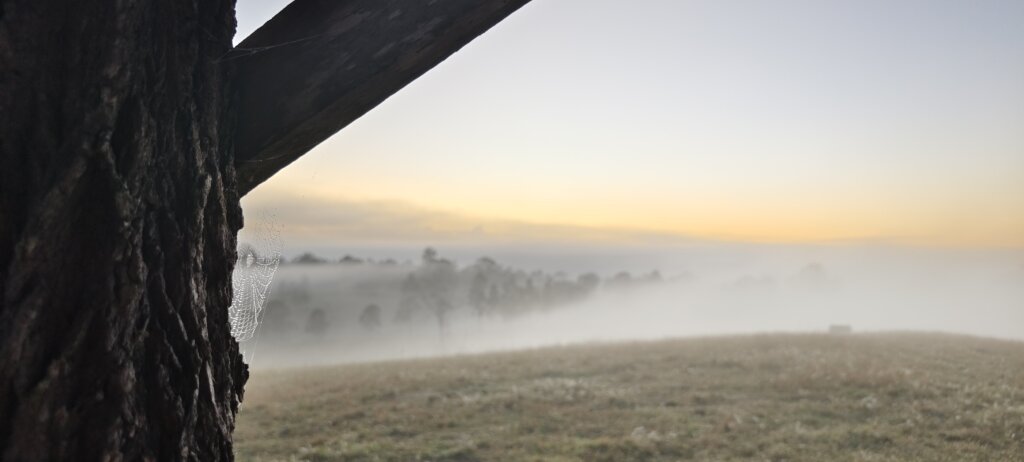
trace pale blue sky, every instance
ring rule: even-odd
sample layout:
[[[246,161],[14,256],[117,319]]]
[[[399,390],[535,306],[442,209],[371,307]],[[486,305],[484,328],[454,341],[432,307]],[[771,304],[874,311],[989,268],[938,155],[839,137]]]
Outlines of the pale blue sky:
[[[436,226],[480,228],[511,221],[758,240],[799,240],[885,238],[931,244],[1024,247],[1024,26],[1024,1],[953,1],[923,0],[853,1],[651,0],[536,0],[253,192],[244,204],[256,208],[314,197],[342,208],[379,201],[442,212],[448,219]],[[239,36],[247,34],[288,2],[239,0]]]

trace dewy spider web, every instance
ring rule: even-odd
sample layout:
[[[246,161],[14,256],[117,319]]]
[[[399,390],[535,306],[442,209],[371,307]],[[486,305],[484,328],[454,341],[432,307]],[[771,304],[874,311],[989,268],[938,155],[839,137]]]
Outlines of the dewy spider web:
[[[239,343],[244,359],[250,363],[253,359],[257,334],[265,313],[265,308],[272,280],[281,260],[281,240],[280,231],[273,220],[262,216],[263,220],[257,220],[250,235],[251,243],[240,242],[237,253],[238,257],[232,277],[233,301],[229,309],[231,333]]]

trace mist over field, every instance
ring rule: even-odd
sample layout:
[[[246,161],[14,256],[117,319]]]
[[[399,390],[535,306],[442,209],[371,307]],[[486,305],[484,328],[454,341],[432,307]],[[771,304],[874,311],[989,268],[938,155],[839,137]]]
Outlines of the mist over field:
[[[464,8],[473,18],[519,2],[308,2],[343,22],[327,31],[373,30],[351,40],[309,31],[281,43],[242,42],[240,64],[271,49],[287,54],[326,49],[345,71],[322,91],[303,84],[299,100],[269,103],[286,115],[308,98],[360,81],[353,94],[316,110],[317,117],[375,106],[292,163],[266,160],[285,167],[241,199],[245,221],[229,317],[250,371],[234,437],[240,461],[631,461],[730,460],[787,461],[1021,460],[1024,446],[1024,121],[1024,1],[633,1],[564,0],[529,3],[384,100],[369,96],[436,49],[410,45],[466,33],[471,22],[427,19]],[[239,0],[239,40],[279,11],[297,13],[290,0]],[[283,72],[281,85],[330,77],[319,64],[312,74]],[[298,134],[324,125],[302,122]],[[274,139],[268,149],[293,145]],[[247,161],[238,170],[265,168]]]
[[[1024,340],[1024,160],[1019,129],[1023,122],[1021,2],[739,2],[653,0],[639,3],[569,0],[531,3],[248,194],[241,205],[250,217],[266,211],[284,226],[282,263],[270,289],[263,325],[248,350],[255,368],[443,355],[600,341],[781,331],[824,332],[832,325],[850,325],[854,332],[893,330],[939,331]],[[239,36],[246,35],[287,4],[286,0],[239,1]],[[453,266],[424,270],[421,253],[430,245]],[[622,271],[639,280],[655,271],[661,276],[646,284],[614,282]],[[483,256],[496,263],[471,292]],[[329,262],[297,265],[292,259],[307,251]],[[379,263],[337,263],[346,255]],[[418,282],[403,282],[418,271]]]
[[[423,247],[373,246],[316,249],[312,254],[326,262],[300,263],[291,249],[273,280],[263,321],[255,341],[243,343],[255,368],[326,364],[462,354],[592,342],[644,340],[688,336],[775,332],[825,332],[832,325],[851,325],[854,332],[904,330],[945,332],[1024,340],[1024,256],[1020,251],[919,248],[868,244],[800,245],[704,243],[670,248],[531,245],[438,247],[435,259],[451,265],[454,281],[438,312],[436,306],[410,300],[408,275],[424,273]],[[556,289],[546,289],[561,280],[569,290],[588,273],[598,277],[591,289],[555,299]],[[482,257],[488,257],[503,276],[475,276]],[[519,299],[486,305],[486,297],[499,294],[518,294]],[[377,306],[376,320],[366,320],[369,305]],[[471,300],[474,283],[481,300]]]

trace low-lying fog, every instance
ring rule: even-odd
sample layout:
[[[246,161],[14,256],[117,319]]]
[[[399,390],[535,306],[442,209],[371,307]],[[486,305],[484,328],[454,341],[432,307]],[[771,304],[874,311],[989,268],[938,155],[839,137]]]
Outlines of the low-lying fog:
[[[275,273],[255,338],[242,343],[248,361],[256,368],[322,364],[444,355],[600,341],[765,332],[824,332],[832,325],[850,325],[855,332],[890,330],[940,331],[1024,340],[1024,251],[911,248],[891,246],[809,246],[703,244],[668,250],[625,248],[441,248],[424,256],[423,249],[390,248],[315,249],[317,257],[329,261],[300,263],[292,252]],[[356,256],[339,263],[343,254]]]

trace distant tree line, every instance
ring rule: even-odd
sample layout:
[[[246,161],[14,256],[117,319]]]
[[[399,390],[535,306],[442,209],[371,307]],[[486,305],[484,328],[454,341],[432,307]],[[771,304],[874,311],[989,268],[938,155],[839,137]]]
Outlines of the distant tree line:
[[[280,263],[283,264],[322,264],[337,263],[349,265],[361,265],[366,264],[375,265],[392,266],[400,264],[395,260],[390,258],[381,260],[367,259],[360,258],[350,255],[346,255],[337,260],[332,260],[318,256],[311,252],[305,252],[289,260],[282,257]]]
[[[268,332],[292,330],[299,326],[308,334],[321,335],[328,331],[333,321],[354,322],[367,331],[378,330],[388,321],[400,324],[431,318],[443,337],[448,328],[452,314],[457,309],[469,309],[479,318],[496,316],[508,318],[539,310],[549,310],[581,301],[600,289],[615,290],[661,282],[662,275],[656,270],[638,277],[623,271],[605,279],[592,272],[572,277],[562,272],[527,271],[502,265],[490,257],[483,257],[471,264],[461,268],[451,260],[441,257],[434,248],[426,248],[418,263],[399,263],[393,259],[380,260],[364,259],[348,255],[334,261],[308,252],[289,260],[291,265],[342,265],[354,267],[393,267],[387,278],[366,273],[358,286],[362,293],[323,301],[315,300],[307,280],[280,282],[272,292],[265,321],[276,325],[267,327]],[[349,305],[356,300],[362,300],[362,308],[353,314],[351,309],[339,309],[336,305]],[[299,312],[304,312],[305,319],[301,321],[290,319]],[[341,320],[347,310],[352,319]]]

